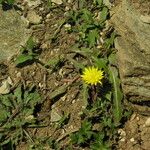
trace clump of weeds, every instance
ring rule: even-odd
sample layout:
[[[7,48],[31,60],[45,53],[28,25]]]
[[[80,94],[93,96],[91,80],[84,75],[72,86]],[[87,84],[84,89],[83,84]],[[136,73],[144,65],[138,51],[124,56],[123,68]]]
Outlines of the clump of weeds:
[[[42,65],[47,69],[51,69],[51,73],[59,70],[61,64],[65,61],[71,62],[78,71],[81,80],[80,87],[81,95],[86,107],[80,114],[81,116],[81,126],[79,130],[75,131],[68,135],[70,141],[65,145],[60,145],[59,141],[50,137],[40,137],[36,139],[32,139],[29,135],[26,129],[37,124],[36,118],[34,115],[34,109],[37,104],[42,102],[39,94],[35,88],[27,89],[20,86],[11,93],[7,95],[0,96],[0,118],[0,146],[3,147],[7,145],[13,148],[13,145],[19,143],[17,142],[23,139],[28,138],[32,144],[30,145],[30,149],[40,150],[44,150],[44,145],[48,145],[48,148],[58,150],[62,149],[67,150],[81,149],[98,150],[107,150],[114,149],[117,138],[117,130],[121,123],[122,119],[127,116],[123,107],[122,102],[123,98],[115,55],[116,51],[114,48],[114,41],[116,34],[112,26],[108,23],[110,18],[109,9],[104,5],[103,0],[79,0],[77,9],[68,10],[65,15],[65,19],[61,25],[62,29],[66,23],[69,28],[66,29],[68,33],[75,33],[77,36],[76,44],[72,47],[67,57],[58,57],[50,60],[50,61]],[[15,61],[16,66],[22,66],[25,64],[38,60],[38,56],[36,44],[31,37],[23,48],[22,46],[21,52],[17,57]],[[55,127],[56,129],[61,128],[68,123],[70,116],[69,114],[65,114]],[[54,97],[67,91],[60,87],[57,92],[52,92],[50,97]],[[50,8],[54,4],[50,1],[47,1]],[[57,31],[54,37],[55,41],[59,35]]]

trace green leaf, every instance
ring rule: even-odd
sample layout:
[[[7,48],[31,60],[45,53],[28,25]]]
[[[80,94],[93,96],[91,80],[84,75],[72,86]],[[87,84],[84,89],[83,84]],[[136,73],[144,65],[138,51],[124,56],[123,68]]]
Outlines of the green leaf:
[[[46,68],[50,68],[51,69],[51,73],[52,73],[60,68],[62,63],[64,62],[64,60],[63,56],[58,56],[56,57],[51,59],[44,65]]]
[[[6,109],[4,108],[0,108],[0,125],[4,120],[5,122],[8,116],[8,113]]]
[[[18,56],[15,62],[16,66],[17,65],[24,63],[28,61],[31,61],[35,58],[31,55],[22,54]]]
[[[110,49],[110,47],[114,44],[114,40],[116,36],[116,34],[117,33],[113,32],[111,33],[111,37],[106,39],[104,45],[105,43],[105,47],[108,49]]]
[[[96,1],[100,7],[102,6],[103,2],[103,0],[96,0]]]
[[[105,73],[106,71],[107,73],[108,67],[107,68],[108,60],[104,58],[100,58],[94,57],[92,55],[92,58],[96,66],[100,69],[104,69]]]
[[[11,107],[12,105],[11,101],[10,100],[8,95],[3,95],[1,96],[0,97],[0,102],[7,107]]]
[[[0,0],[0,5],[3,1],[5,0]]]
[[[112,84],[113,88],[113,109],[114,121],[116,126],[120,124],[119,123],[122,117],[122,109],[121,100],[122,102],[123,95],[121,91],[120,85],[120,81],[118,75],[118,71],[115,67],[109,66],[109,79]]]
[[[111,53],[108,58],[109,59],[109,63],[114,66],[117,66],[117,61],[116,54],[115,53]]]
[[[47,4],[49,8],[50,6],[51,8],[52,4],[51,0],[47,0]]]
[[[100,21],[102,24],[105,20],[106,21],[108,14],[108,8],[107,7],[103,7],[101,12],[100,15]]]
[[[96,43],[99,36],[99,34],[97,30],[96,29],[94,30],[89,31],[89,33],[87,38],[88,44],[89,42],[89,47],[91,47],[95,46]]]
[[[74,64],[72,65],[74,65],[76,69],[84,69],[86,67],[81,63],[80,63],[73,59],[68,57],[67,59],[72,63]]]
[[[86,9],[81,10],[83,11],[83,13],[82,17],[87,23],[91,23],[93,19],[92,18],[92,13]]]
[[[33,93],[29,93],[27,90],[24,95],[25,95],[24,98],[25,103],[26,105],[32,107],[30,108],[34,109],[34,107],[39,101],[40,103],[41,98],[38,92],[34,91]]]
[[[26,43],[26,48],[28,51],[32,51],[33,49],[36,44],[33,39],[33,37],[30,37]]]
[[[13,3],[14,5],[14,1],[16,0],[7,0],[8,4],[12,5]]]
[[[17,99],[17,104],[21,104],[23,102],[22,99],[22,90],[21,86],[18,86],[15,91],[14,94],[14,95]]]
[[[85,132],[91,130],[92,126],[91,122],[90,122],[86,120],[82,123],[80,131],[83,133],[87,133]]]
[[[77,3],[79,3],[78,6],[79,4],[79,9],[82,9],[84,7],[85,1],[86,0],[81,0]]]
[[[73,143],[80,144],[86,143],[90,138],[91,140],[91,138],[94,133],[92,131],[92,126],[91,122],[90,122],[86,120],[84,120],[84,121],[81,125],[81,127],[78,132],[75,133],[71,135],[71,139]]]
[[[90,54],[94,54],[93,53],[90,48],[81,47],[81,48],[74,47],[72,50],[72,51],[81,55],[85,57],[90,58],[88,57],[92,55]]]
[[[111,91],[105,95],[105,97],[107,100],[111,101],[112,93]]]

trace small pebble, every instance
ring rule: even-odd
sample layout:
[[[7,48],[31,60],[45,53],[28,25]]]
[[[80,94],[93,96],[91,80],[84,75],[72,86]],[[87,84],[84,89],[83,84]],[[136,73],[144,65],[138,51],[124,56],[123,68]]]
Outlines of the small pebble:
[[[136,117],[136,120],[139,121],[141,119],[138,117]]]
[[[125,137],[126,136],[126,132],[122,129],[119,129],[118,131],[118,135],[119,133],[121,137]]]
[[[120,139],[121,142],[124,142],[125,140],[125,138]]]
[[[135,139],[133,138],[130,139],[131,142],[135,142]]]
[[[70,9],[67,5],[65,8],[65,11],[69,11]]]
[[[35,11],[29,11],[27,15],[27,18],[30,23],[35,24],[40,24],[42,20],[42,17],[38,15]]]
[[[77,101],[73,100],[72,103],[73,104]]]
[[[51,15],[50,13],[46,15],[47,20],[48,19],[52,16]]]
[[[135,113],[131,116],[130,121],[134,120],[137,115]]]
[[[40,6],[39,11],[44,11],[44,9],[45,8],[41,7]]]
[[[150,127],[150,117],[146,120],[145,125],[146,127]]]

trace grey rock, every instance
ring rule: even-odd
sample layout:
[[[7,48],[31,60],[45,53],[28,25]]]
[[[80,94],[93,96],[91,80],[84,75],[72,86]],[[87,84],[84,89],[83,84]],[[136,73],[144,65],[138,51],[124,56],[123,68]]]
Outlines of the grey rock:
[[[53,108],[51,111],[51,117],[50,121],[52,122],[56,122],[60,120],[62,117],[61,115],[56,108]]]
[[[8,79],[2,81],[0,88],[0,94],[8,94],[10,91],[10,86],[12,85],[12,81],[10,77],[6,78]]]
[[[27,17],[28,21],[32,24],[40,24],[42,20],[42,17],[38,15],[35,11],[31,10],[32,11],[28,11]]]
[[[23,20],[21,16],[14,10],[13,9],[11,10],[3,11],[0,5],[0,43],[1,41],[0,48],[0,62],[9,58],[15,54],[19,51],[20,47],[25,44],[30,35],[30,31],[26,29],[27,24],[25,20]]]
[[[145,123],[146,128],[147,127],[150,127],[150,117],[148,117]]]
[[[115,45],[118,51],[117,55],[118,57],[118,63],[120,75],[121,78],[123,91],[125,95],[125,98],[132,103],[143,106],[143,111],[145,106],[146,108],[147,107],[146,111],[150,114],[150,107],[146,106],[150,101],[150,43],[150,26],[147,22],[149,18],[143,18],[143,14],[134,7],[131,0],[122,0],[120,4],[115,9],[115,13],[112,18],[112,22],[113,22],[117,31],[120,36],[116,38]],[[144,103],[145,105],[144,107],[143,105]]]

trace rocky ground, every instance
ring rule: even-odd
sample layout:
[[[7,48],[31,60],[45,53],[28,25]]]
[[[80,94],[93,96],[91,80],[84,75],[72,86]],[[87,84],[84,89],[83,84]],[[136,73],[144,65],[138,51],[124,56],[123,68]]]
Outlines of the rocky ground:
[[[78,131],[81,126],[81,112],[86,107],[86,103],[82,101],[81,84],[80,71],[78,67],[78,64],[74,65],[74,59],[81,63],[85,63],[82,58],[78,57],[75,53],[72,53],[72,47],[76,45],[79,37],[75,32],[70,32],[71,25],[66,20],[68,11],[73,10],[78,10],[80,6],[78,1],[74,0],[63,1],[61,0],[51,0],[53,6],[50,6],[50,1],[44,0],[37,0],[33,1],[29,0],[17,0],[14,7],[10,9],[7,5],[3,8],[0,8],[0,40],[2,44],[0,46],[0,79],[1,83],[0,90],[0,94],[6,94],[12,91],[21,83],[26,87],[33,85],[37,87],[43,99],[43,103],[37,106],[36,118],[46,127],[31,128],[27,130],[29,136],[28,141],[23,141],[19,143],[16,149],[28,150],[28,142],[39,146],[43,142],[40,138],[49,136],[54,138],[61,145],[62,149],[70,142],[68,138],[71,133]],[[129,119],[120,126],[118,130],[118,143],[114,143],[115,149],[122,150],[149,150],[150,146],[150,117],[138,114],[137,112],[133,112]],[[36,41],[36,49],[38,52],[38,61],[32,62],[22,67],[18,66],[16,67],[15,61],[20,52],[20,45],[25,45],[30,36],[34,37],[34,41]],[[66,120],[69,114],[69,121],[61,128],[57,127],[57,122],[61,122],[63,116]],[[108,4],[113,7],[113,2]],[[45,150],[49,148],[44,147]],[[79,149],[75,147],[72,149]],[[32,140],[34,137],[34,143]]]

